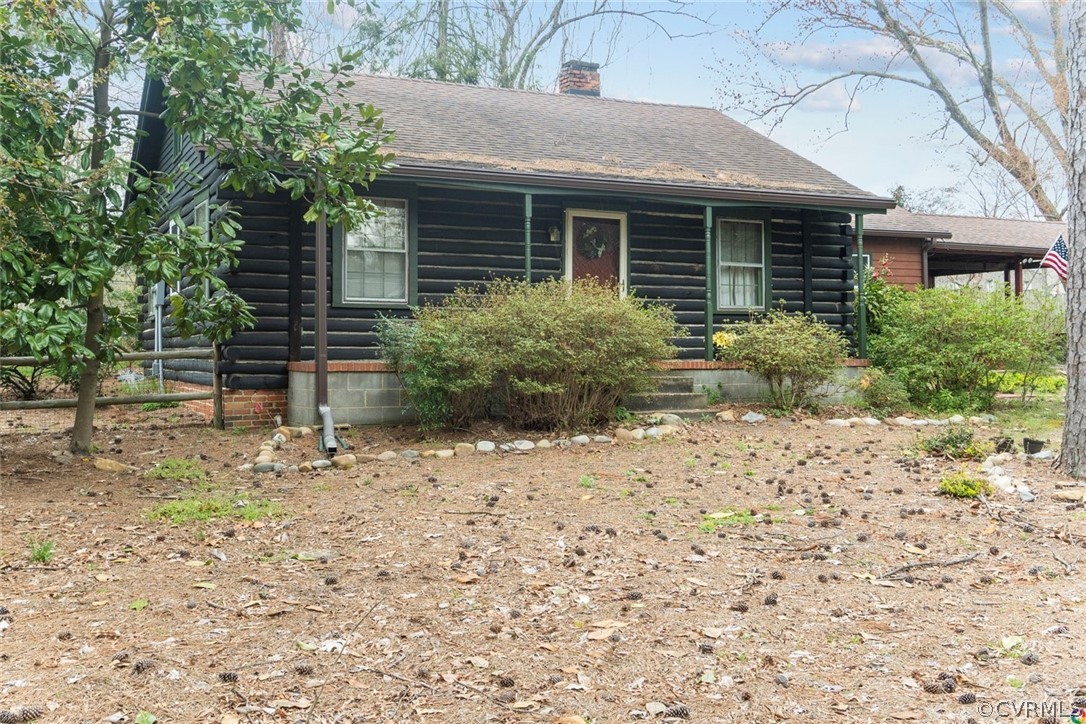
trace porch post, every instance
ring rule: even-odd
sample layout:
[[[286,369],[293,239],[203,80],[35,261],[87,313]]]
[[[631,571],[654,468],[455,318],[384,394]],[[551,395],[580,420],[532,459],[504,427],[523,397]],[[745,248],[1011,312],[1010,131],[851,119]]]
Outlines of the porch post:
[[[712,240],[713,242],[712,226],[713,208],[707,205],[704,210],[705,271],[705,331],[704,335],[705,357],[706,361],[712,361],[714,356],[713,341],[712,342],[713,330],[714,307],[713,292],[715,274],[713,267]]]
[[[1024,291],[1024,279],[1023,264],[1020,259],[1015,265],[1014,274],[1014,294],[1019,297],[1023,295]]]
[[[864,284],[863,261],[863,214],[856,214],[856,237],[857,241],[856,260],[857,286],[857,311],[858,354],[861,359],[866,359],[867,345],[866,305]]]
[[[524,236],[525,278],[527,282],[531,283],[532,279],[531,232],[532,202],[532,194],[525,192],[524,199]]]

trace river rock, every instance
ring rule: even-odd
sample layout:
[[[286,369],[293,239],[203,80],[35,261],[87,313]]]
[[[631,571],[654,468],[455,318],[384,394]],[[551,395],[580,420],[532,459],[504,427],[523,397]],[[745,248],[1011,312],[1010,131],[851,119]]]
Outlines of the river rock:
[[[735,416],[734,411],[730,410],[724,410],[716,413],[715,418],[718,422],[735,422]]]
[[[333,466],[339,469],[349,469],[354,467],[357,464],[356,455],[347,453],[349,454],[341,454],[334,457],[331,462]]]
[[[326,459],[319,459],[312,462],[311,464],[314,469],[323,469],[332,467],[332,462]]]
[[[749,424],[755,424],[765,422],[767,418],[764,414],[752,411],[750,411],[743,415],[740,420]]]
[[[837,427],[851,427],[851,423],[847,420],[843,419],[831,419],[824,422],[824,426]]]
[[[306,473],[312,472],[313,468],[312,464],[308,462],[303,462],[297,466],[299,471],[297,472]]]
[[[282,466],[276,463],[268,462],[255,463],[252,469],[254,473],[267,473],[276,472],[277,464],[281,468]]]
[[[478,452],[487,453],[494,452],[496,448],[496,444],[491,441],[484,440],[476,442],[475,449]]]
[[[131,470],[130,467],[118,461],[106,458],[95,458],[94,465],[97,469],[109,472],[127,472]]]
[[[536,448],[541,449],[547,449],[553,447],[552,443],[549,440],[543,439],[536,442]]]
[[[513,444],[514,449],[521,451],[528,451],[532,450],[536,447],[534,443],[528,440],[515,440]]]
[[[404,451],[400,454],[403,458],[411,460],[412,459],[416,459],[420,457],[419,452],[414,450],[409,449]]]
[[[476,453],[476,447],[470,443],[459,443],[454,446],[454,454],[458,456],[469,455]]]
[[[381,453],[377,457],[377,459],[382,462],[387,462],[398,459],[399,455],[394,451],[386,451]]]
[[[605,435],[597,435],[593,437],[593,442],[600,444],[610,444],[612,441],[612,437]]]
[[[576,445],[588,445],[591,440],[587,435],[578,435],[570,438],[570,442]]]
[[[445,459],[453,457],[455,455],[455,451],[452,449],[443,449],[435,451],[435,457],[441,459]]]

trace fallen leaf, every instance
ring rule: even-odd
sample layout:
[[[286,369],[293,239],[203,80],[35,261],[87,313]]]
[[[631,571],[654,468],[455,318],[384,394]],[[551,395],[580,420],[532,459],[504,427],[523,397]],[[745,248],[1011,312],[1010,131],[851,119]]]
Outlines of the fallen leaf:
[[[455,581],[462,584],[471,584],[476,582],[479,580],[479,576],[474,574],[465,574],[461,575],[455,576]]]
[[[1010,636],[1002,638],[1001,642],[1004,649],[1009,651],[1022,644],[1024,640],[1022,636]]]
[[[538,709],[539,705],[537,702],[528,700],[523,700],[521,701],[516,701],[510,705],[514,710],[531,711]]]
[[[309,699],[303,697],[296,701],[283,699],[270,701],[268,705],[275,708],[288,709],[305,709],[310,707],[312,703]]]
[[[241,720],[238,716],[232,713],[225,713],[222,717],[219,724],[240,724]]]
[[[920,712],[909,710],[904,711],[889,712],[887,716],[892,719],[899,720],[920,720],[924,718],[924,715]]]
[[[924,549],[919,548],[913,545],[907,543],[903,546],[906,551],[919,555],[924,555],[925,553]]]
[[[592,640],[603,640],[608,639],[611,635],[615,633],[615,629],[610,628],[608,629],[600,629],[591,631],[587,635],[587,639]]]
[[[314,651],[317,649],[317,645],[311,643],[298,640],[294,643],[298,649],[305,651]]]
[[[726,630],[722,628],[707,627],[702,630],[702,634],[709,638],[717,639],[723,636]]]
[[[553,724],[587,724],[585,719],[583,717],[574,715],[559,717],[561,718],[555,719]]]
[[[478,668],[489,668],[489,661],[482,657],[471,657],[465,660],[472,665]]]
[[[601,621],[590,623],[589,626],[596,628],[604,628],[613,629],[626,627],[630,623],[610,619],[606,619]]]
[[[688,577],[686,581],[694,585],[702,587],[708,587],[708,583],[698,578]]]
[[[202,567],[210,563],[205,561],[195,560],[190,560],[186,561],[184,565],[191,567]]]
[[[324,613],[325,609],[318,605],[305,605],[305,610]]]
[[[195,583],[194,582],[193,587],[197,588],[206,589],[212,589],[216,588],[216,584],[206,581],[199,581]]]

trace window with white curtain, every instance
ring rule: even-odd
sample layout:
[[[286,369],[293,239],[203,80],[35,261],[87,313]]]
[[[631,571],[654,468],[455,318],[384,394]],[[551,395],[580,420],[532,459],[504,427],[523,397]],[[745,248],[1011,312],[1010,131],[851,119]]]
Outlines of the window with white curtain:
[[[764,308],[766,304],[764,223],[760,221],[722,219],[718,221],[717,248],[717,309],[735,309]]]
[[[360,226],[341,235],[342,252],[341,285],[343,302],[408,302],[408,212],[406,200],[375,199],[371,202],[381,211],[380,215],[368,219]]]

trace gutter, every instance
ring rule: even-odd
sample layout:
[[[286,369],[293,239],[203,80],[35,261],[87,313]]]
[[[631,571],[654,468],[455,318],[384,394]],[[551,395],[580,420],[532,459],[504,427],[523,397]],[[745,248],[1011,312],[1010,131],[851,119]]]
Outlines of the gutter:
[[[922,288],[928,288],[933,285],[930,284],[929,271],[929,264],[928,253],[935,243],[935,239],[928,238],[924,240],[921,245],[921,260]]]
[[[653,194],[670,197],[689,197],[697,199],[700,204],[712,200],[757,203],[774,206],[808,206],[814,208],[832,207],[847,210],[881,213],[896,206],[893,199],[871,196],[861,197],[831,194],[716,187],[702,185],[639,181],[537,172],[528,173],[512,171],[402,163],[388,170],[388,177],[404,176],[438,180],[461,181],[496,184],[519,184],[527,188],[543,184],[554,186],[559,191],[582,190],[619,192],[640,195]]]
[[[315,236],[315,297],[314,301],[315,319],[314,341],[317,409],[322,423],[322,436],[326,453],[330,459],[337,454],[337,443],[331,410],[328,400],[328,392],[327,279],[327,217],[323,211],[316,223]]]

